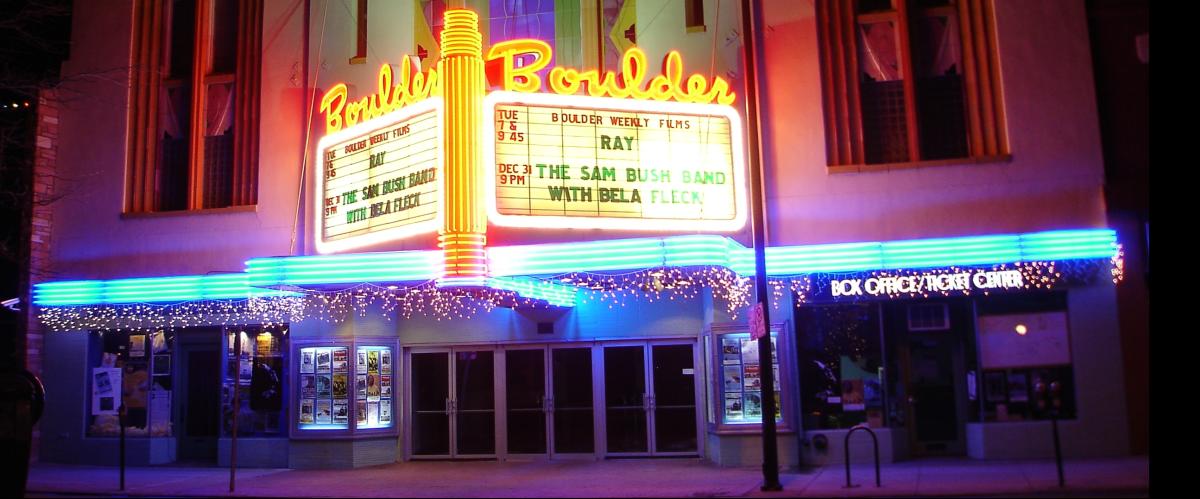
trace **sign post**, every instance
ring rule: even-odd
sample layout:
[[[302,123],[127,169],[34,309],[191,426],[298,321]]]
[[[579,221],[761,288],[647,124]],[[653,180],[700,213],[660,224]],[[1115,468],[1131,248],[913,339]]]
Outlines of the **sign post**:
[[[752,6],[750,0],[741,0],[743,44],[745,67],[747,122],[747,144],[749,151],[753,245],[755,254],[755,276],[758,307],[764,324],[769,324],[769,308],[766,303],[771,295],[768,289],[765,250],[767,240],[764,210],[765,198],[759,134],[759,102],[757,92],[757,64],[755,19],[758,13]],[[762,368],[762,413],[763,483],[761,491],[783,491],[779,480],[775,414],[776,410],[774,383],[773,355],[770,334],[764,334],[758,340]]]

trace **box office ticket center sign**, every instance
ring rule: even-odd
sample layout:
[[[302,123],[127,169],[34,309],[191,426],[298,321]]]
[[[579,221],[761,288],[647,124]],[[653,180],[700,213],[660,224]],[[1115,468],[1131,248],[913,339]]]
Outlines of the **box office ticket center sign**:
[[[485,99],[485,109],[493,118],[485,127],[485,157],[493,159],[494,174],[488,175],[489,218],[498,225],[522,227],[735,231],[745,224],[743,163],[738,115],[729,106],[556,95],[497,92]]]

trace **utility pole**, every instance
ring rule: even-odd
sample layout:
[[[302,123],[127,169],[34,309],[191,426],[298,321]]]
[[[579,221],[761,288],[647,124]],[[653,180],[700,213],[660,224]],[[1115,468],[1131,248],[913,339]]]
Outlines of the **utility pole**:
[[[760,115],[758,91],[757,37],[756,20],[759,13],[749,0],[741,0],[743,45],[746,77],[746,107],[747,111],[746,130],[750,170],[752,229],[755,258],[755,278],[757,300],[762,311],[762,318],[766,333],[758,339],[762,388],[762,409],[763,491],[782,491],[782,486],[779,480],[775,414],[776,408],[774,384],[773,358],[770,330],[770,303],[765,260],[766,235],[765,212],[765,199],[760,131]]]

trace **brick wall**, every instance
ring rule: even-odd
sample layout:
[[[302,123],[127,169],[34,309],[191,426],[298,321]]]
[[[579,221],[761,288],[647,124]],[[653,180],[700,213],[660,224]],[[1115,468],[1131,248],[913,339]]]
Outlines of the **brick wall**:
[[[24,340],[24,359],[26,369],[41,377],[43,373],[44,332],[32,304],[32,285],[49,279],[52,269],[50,248],[53,217],[52,204],[56,196],[55,191],[59,121],[59,103],[53,90],[41,90],[38,101],[34,159],[33,186],[31,199],[29,236],[29,263],[28,288],[24,289],[22,299],[26,322],[26,332]],[[33,436],[32,457],[36,462],[38,453],[39,429],[35,426]]]

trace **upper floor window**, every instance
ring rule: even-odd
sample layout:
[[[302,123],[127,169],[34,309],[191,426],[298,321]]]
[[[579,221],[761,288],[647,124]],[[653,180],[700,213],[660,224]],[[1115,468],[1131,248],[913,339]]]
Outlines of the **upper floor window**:
[[[823,81],[823,96],[828,164],[832,166],[901,163],[959,158],[1001,156],[1008,153],[990,0],[831,0],[817,2]]]
[[[258,96],[260,83],[262,0],[172,0],[164,2],[138,1],[136,5],[132,60],[134,64],[130,94],[130,137],[125,211],[132,213],[219,208],[257,203]]]

